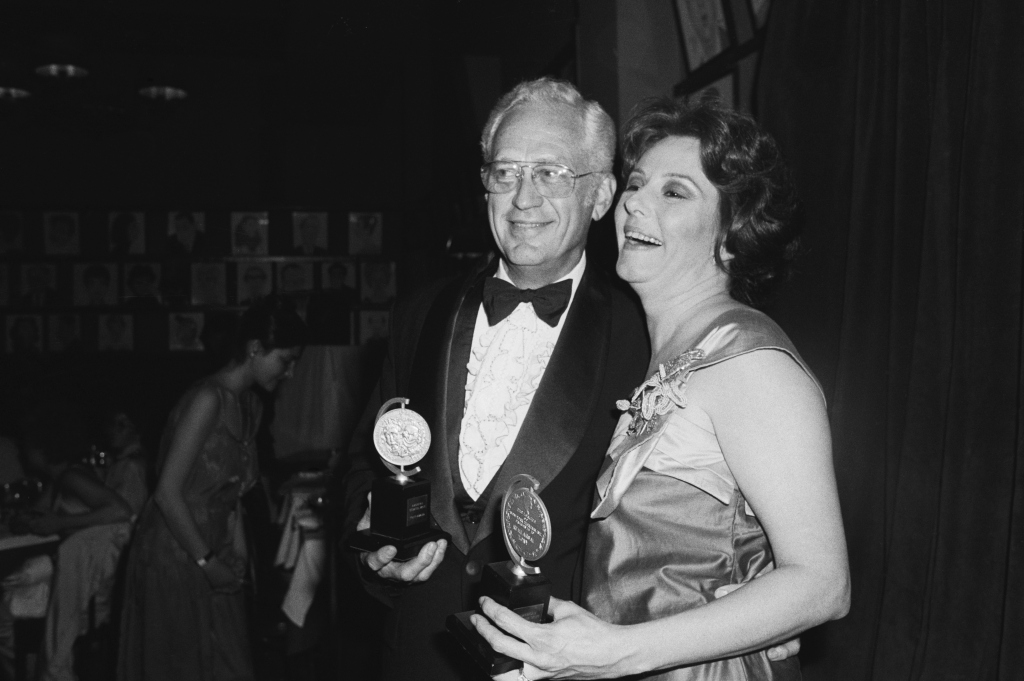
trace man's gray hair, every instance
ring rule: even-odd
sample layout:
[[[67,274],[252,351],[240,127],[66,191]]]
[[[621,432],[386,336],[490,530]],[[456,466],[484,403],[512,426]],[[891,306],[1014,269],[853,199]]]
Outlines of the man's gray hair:
[[[513,108],[521,104],[531,102],[568,106],[579,116],[584,134],[584,151],[591,164],[587,169],[574,168],[575,172],[611,172],[615,151],[616,136],[614,123],[608,113],[595,101],[586,100],[571,83],[547,77],[523,82],[501,97],[491,112],[482,134],[481,143],[484,161],[490,162],[493,158],[493,142],[502,121]]]

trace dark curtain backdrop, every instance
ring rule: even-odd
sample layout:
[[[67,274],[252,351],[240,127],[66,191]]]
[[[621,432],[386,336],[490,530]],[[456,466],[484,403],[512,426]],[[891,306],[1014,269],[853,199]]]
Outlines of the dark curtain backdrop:
[[[1022,447],[1022,235],[1024,220],[1024,3],[1018,0],[791,0],[773,3],[758,89],[758,116],[778,138],[794,170],[805,203],[807,252],[797,278],[770,311],[791,333],[829,390],[835,455],[853,571],[853,606],[849,616],[806,635],[805,678],[812,680],[1007,680],[1024,678],[1024,454]]]

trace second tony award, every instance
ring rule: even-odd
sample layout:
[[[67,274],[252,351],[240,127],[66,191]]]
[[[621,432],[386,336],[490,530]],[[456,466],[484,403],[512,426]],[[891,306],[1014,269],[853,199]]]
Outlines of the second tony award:
[[[481,585],[482,593],[529,621],[538,623],[550,621],[548,613],[551,584],[538,567],[530,565],[527,561],[537,561],[548,552],[551,542],[551,517],[538,494],[539,482],[530,475],[520,474],[513,479],[504,496],[501,507],[501,521],[506,547],[512,560],[488,564],[484,569]],[[446,627],[488,675],[496,675],[522,667],[522,662],[494,651],[470,622],[470,616],[479,610],[451,614],[446,621]]]
[[[372,485],[370,528],[354,533],[348,543],[350,548],[361,551],[375,551],[387,545],[395,546],[397,550],[395,560],[406,560],[415,556],[426,542],[450,538],[449,534],[432,525],[430,511],[431,504],[430,481],[414,479],[420,468],[405,469],[420,461],[428,452],[431,440],[429,426],[422,416],[404,406],[410,401],[405,398],[394,398],[385,402],[378,412],[373,433],[374,444],[385,465],[395,476],[375,479]]]

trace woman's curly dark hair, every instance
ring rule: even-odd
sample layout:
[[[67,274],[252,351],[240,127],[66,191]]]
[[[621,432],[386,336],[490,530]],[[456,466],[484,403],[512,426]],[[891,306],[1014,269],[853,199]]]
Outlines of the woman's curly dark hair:
[[[777,284],[786,279],[799,247],[799,222],[793,219],[798,204],[792,181],[775,142],[749,115],[726,108],[713,96],[706,96],[689,105],[672,99],[649,100],[638,104],[623,127],[623,177],[627,179],[643,155],[657,143],[669,137],[692,137],[699,141],[702,168],[708,179],[720,191],[720,228],[715,250],[716,263],[730,276],[730,293],[735,299],[751,304],[758,302]],[[723,262],[719,254],[723,245],[732,258]]]

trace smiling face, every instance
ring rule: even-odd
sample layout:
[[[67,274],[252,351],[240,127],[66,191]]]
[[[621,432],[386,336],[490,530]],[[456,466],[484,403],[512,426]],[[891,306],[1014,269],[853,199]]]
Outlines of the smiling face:
[[[669,137],[657,143],[644,154],[628,178],[615,212],[616,231],[619,253],[616,269],[618,274],[640,292],[652,285],[659,291],[683,290],[719,272],[713,256],[720,223],[719,212],[719,191],[707,178],[701,166],[699,140],[689,137]]]
[[[253,370],[255,382],[268,391],[273,391],[282,380],[292,377],[295,365],[301,354],[302,347],[274,349],[266,352],[259,348],[251,359],[253,363]]]
[[[564,198],[547,198],[537,193],[532,181],[532,170],[525,170],[516,190],[505,194],[488,194],[488,211],[493,235],[514,282],[521,287],[535,288],[556,281],[568,274],[579,261],[583,253],[591,220],[600,218],[609,208],[614,192],[614,180],[607,174],[591,175],[577,180],[573,193]],[[507,114],[495,136],[493,147],[494,155],[489,161],[548,162],[565,165],[577,174],[590,173],[580,118],[567,106],[529,102],[517,106]]]

